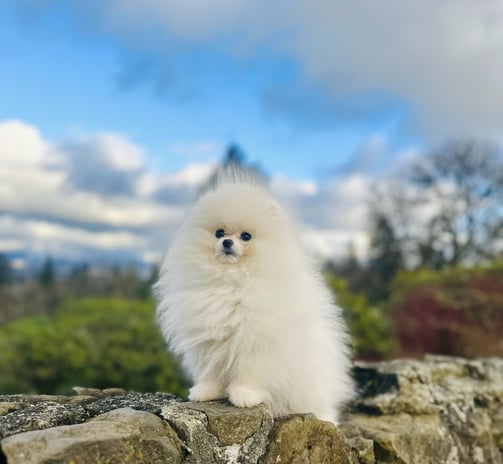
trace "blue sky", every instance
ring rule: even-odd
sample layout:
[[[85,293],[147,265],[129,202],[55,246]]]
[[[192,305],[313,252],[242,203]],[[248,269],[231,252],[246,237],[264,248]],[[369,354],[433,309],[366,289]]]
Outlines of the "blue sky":
[[[193,1],[128,0],[72,1],[0,0],[0,175],[5,185],[0,192],[0,248],[8,253],[28,248],[41,256],[48,253],[61,255],[156,260],[197,187],[218,161],[228,143],[236,143],[271,176],[273,191],[294,210],[305,232],[321,256],[340,255],[354,239],[361,254],[368,243],[365,219],[365,198],[373,184],[402,163],[448,137],[475,136],[503,140],[503,91],[501,87],[503,46],[503,10],[495,3],[464,0],[387,1],[378,5],[370,0],[357,3],[292,0],[274,2],[237,0]],[[118,211],[144,211],[143,221],[122,219]],[[90,213],[70,214],[81,205],[96,205]],[[31,185],[8,184],[25,181],[30,172]],[[124,246],[114,247],[114,236]]]
[[[383,108],[381,115],[373,114],[367,119],[348,113],[358,110],[342,106],[364,106],[365,100],[336,104],[319,89],[304,80],[299,64],[287,56],[269,52],[265,46],[245,57],[230,56],[219,50],[218,44],[190,46],[173,44],[164,54],[114,39],[103,33],[90,34],[80,20],[56,3],[56,7],[48,8],[35,17],[28,11],[14,12],[7,10],[0,22],[3,59],[0,64],[2,95],[1,117],[5,119],[14,117],[34,123],[49,138],[63,139],[76,128],[86,131],[117,131],[146,147],[153,161],[168,170],[179,169],[186,160],[171,154],[169,148],[173,145],[212,141],[222,146],[234,141],[240,143],[252,159],[265,160],[266,169],[298,177],[317,175],[328,167],[345,162],[359,143],[375,133],[391,130],[403,108],[399,106]]]

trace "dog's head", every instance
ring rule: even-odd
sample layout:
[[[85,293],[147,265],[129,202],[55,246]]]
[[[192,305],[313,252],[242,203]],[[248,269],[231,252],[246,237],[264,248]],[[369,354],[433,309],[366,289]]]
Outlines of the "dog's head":
[[[280,208],[263,187],[245,184],[224,184],[204,194],[195,204],[183,227],[185,250],[197,249],[208,263],[214,262],[225,265],[244,264],[254,266],[274,258],[285,240],[288,225]]]
[[[238,231],[226,229],[223,227],[219,227],[215,232],[215,237],[216,239],[214,248],[216,257],[220,262],[224,263],[235,264],[246,254],[253,238],[253,235],[249,232],[242,230]]]

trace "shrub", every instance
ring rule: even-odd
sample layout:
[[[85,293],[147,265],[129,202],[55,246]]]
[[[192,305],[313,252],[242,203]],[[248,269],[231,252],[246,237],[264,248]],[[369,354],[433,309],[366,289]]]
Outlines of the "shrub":
[[[326,279],[330,288],[334,291],[337,303],[343,308],[344,317],[348,325],[350,333],[354,356],[360,359],[375,360],[387,357],[392,351],[394,347],[394,338],[392,333],[390,321],[378,306],[369,304],[365,296],[352,293],[348,290],[348,285],[346,281],[331,274],[327,274]]]
[[[68,300],[52,316],[44,315],[18,319],[0,328],[0,391],[4,393],[16,392],[65,393],[74,385],[104,388],[117,386],[138,391],[165,391],[184,396],[186,383],[175,359],[166,353],[164,342],[154,321],[153,305],[151,301],[131,301],[116,299],[99,298],[95,299]]]
[[[439,271],[428,271],[424,270],[400,273],[393,285],[394,292],[387,308],[394,323],[400,346],[398,354],[404,356],[421,356],[426,352],[470,357],[496,355],[503,356],[503,342],[501,336],[503,332],[503,260],[487,266],[471,268],[452,268]]]

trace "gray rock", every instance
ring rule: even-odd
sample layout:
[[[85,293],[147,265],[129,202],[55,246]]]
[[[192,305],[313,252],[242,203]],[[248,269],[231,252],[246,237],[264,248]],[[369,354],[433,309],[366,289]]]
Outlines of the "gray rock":
[[[38,430],[63,425],[77,424],[103,413],[116,409],[127,407],[156,414],[160,414],[163,405],[170,401],[182,401],[173,395],[162,393],[140,393],[132,392],[126,393],[122,390],[114,389],[107,389],[93,396],[87,395],[75,396],[25,395],[0,396],[2,409],[9,409],[9,404],[14,405],[10,408],[12,412],[0,415],[0,439],[16,433]]]
[[[363,436],[358,435],[348,439],[348,442],[351,448],[353,456],[353,461],[363,464],[374,464],[375,462],[374,444],[373,440],[364,438]]]
[[[493,426],[490,418],[486,411],[472,405],[452,403],[443,409],[440,416],[443,422],[449,431],[458,450],[460,462],[479,464],[494,463],[498,464],[502,462],[500,454],[493,435]]]
[[[443,462],[451,464],[470,463],[502,464],[503,406],[503,360],[495,358],[474,360],[436,356],[427,356],[424,361],[401,360],[379,363],[356,363],[355,376],[360,389],[360,395],[353,405],[353,412],[341,428],[358,454],[361,463],[432,463]],[[374,461],[357,445],[360,436],[374,443]]]
[[[0,416],[2,416],[9,413],[23,408],[23,407],[22,403],[14,402],[0,402]]]
[[[83,424],[57,427],[44,430],[21,433],[2,440],[2,450],[9,464],[43,464],[66,463],[92,464],[101,463],[147,463],[151,464],[172,463],[182,463],[184,456],[184,448],[174,431],[163,421],[151,413],[122,408],[101,415]]]
[[[273,424],[272,414],[262,405],[251,408],[241,409],[236,408],[223,401],[205,403],[169,403],[162,409],[162,415],[176,431],[187,447],[189,454],[184,462],[191,463],[223,464],[227,463],[256,464],[260,456],[264,454],[267,446],[269,433]]]
[[[244,442],[258,432],[264,427],[264,420],[272,424],[272,420],[271,416],[267,410],[261,406],[252,408],[248,408],[245,410],[233,407],[228,402],[197,403],[193,402],[185,403],[186,407],[203,412],[206,416],[208,423],[208,431],[216,437],[221,444],[226,445],[230,445]]]
[[[93,388],[76,386],[72,388],[72,393],[77,396],[98,397],[100,398],[104,397],[108,397],[118,395],[123,395],[127,393],[127,391],[121,388],[109,388],[102,390],[95,388]]]
[[[88,414],[92,417],[99,414],[120,408],[129,407],[137,410],[146,411],[159,415],[164,405],[169,402],[180,402],[181,399],[171,394],[165,393],[147,393],[127,392],[129,393],[118,394],[102,397],[86,405],[85,408]]]
[[[373,446],[373,457],[368,448],[364,450],[360,449],[360,462],[375,463],[412,463],[416,464],[431,463],[445,463],[455,444],[447,429],[442,423],[439,417],[434,415],[422,415],[414,416],[404,413],[395,415],[377,416],[371,416],[359,414],[351,415],[348,421],[341,425],[341,430],[347,437],[352,438],[350,444],[361,437],[372,442]]]
[[[260,460],[261,464],[289,463],[293,464],[314,463],[341,464],[358,464],[346,438],[332,423],[321,421],[310,415],[296,415],[276,420],[270,436],[267,452]]]
[[[400,360],[378,363],[357,362],[354,370],[356,380],[360,388],[360,395],[354,406],[362,412],[382,414],[393,414],[403,412],[411,414],[421,414],[438,413],[444,407],[452,403],[467,404],[492,405],[503,402],[503,359],[491,358],[480,360],[470,360],[438,356],[427,356],[424,361]]]
[[[86,411],[82,406],[69,403],[61,404],[51,401],[46,402],[36,402],[30,405],[25,404],[21,407],[7,414],[0,416],[0,438],[7,437],[11,435],[34,430],[40,430],[58,426],[80,423],[89,417]]]

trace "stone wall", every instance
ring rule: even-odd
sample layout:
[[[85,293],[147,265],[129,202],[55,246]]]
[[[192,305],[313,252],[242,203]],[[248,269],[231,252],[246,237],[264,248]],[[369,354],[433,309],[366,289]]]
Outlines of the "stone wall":
[[[359,389],[359,396],[348,409],[346,418],[337,428],[310,415],[296,415],[274,420],[264,407],[237,409],[224,402],[196,403],[186,402],[166,393],[138,393],[115,389],[102,390],[75,388],[72,396],[20,395],[0,396],[0,464],[166,463],[259,463],[263,464],[292,463],[347,463],[354,464],[401,463],[447,463],[502,463],[503,433],[503,359],[468,360],[428,356],[424,361],[394,361],[382,363],[356,363],[355,376]]]

